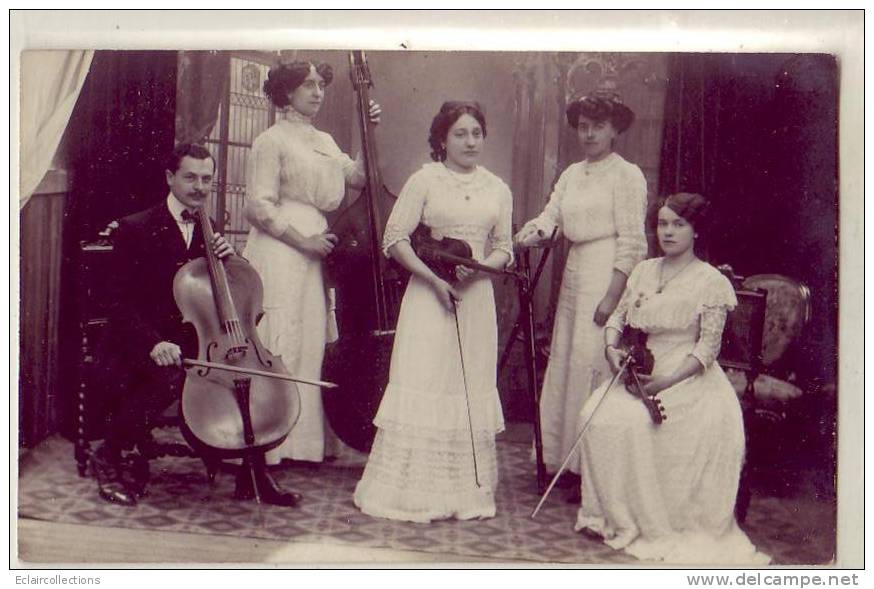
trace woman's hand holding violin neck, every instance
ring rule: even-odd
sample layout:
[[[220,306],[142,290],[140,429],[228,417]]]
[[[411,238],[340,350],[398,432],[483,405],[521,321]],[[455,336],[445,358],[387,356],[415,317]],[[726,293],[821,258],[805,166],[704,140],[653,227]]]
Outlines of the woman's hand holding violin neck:
[[[464,282],[464,281],[472,278],[478,274],[478,270],[463,266],[460,265],[455,267],[455,274],[458,282]]]
[[[334,234],[330,233],[323,233],[303,238],[299,244],[299,248],[305,253],[318,258],[323,258],[327,256],[331,253],[340,239]]]
[[[225,238],[222,234],[216,233],[213,238],[212,244],[213,252],[219,259],[223,259],[236,253],[233,247]]]
[[[380,123],[382,111],[380,105],[371,99],[370,102],[368,114],[369,120],[372,124],[376,125]]]
[[[601,300],[598,305],[594,314],[593,319],[594,323],[599,326],[604,326],[611,315],[617,307],[620,297],[608,292]]]
[[[446,309],[450,311],[454,310],[455,301],[460,301],[461,298],[455,288],[447,282],[435,275],[434,275],[430,283],[431,286],[434,290],[440,302]]]
[[[654,396],[663,390],[668,388],[674,384],[669,377],[661,375],[653,375],[639,374],[638,378],[642,386],[643,392],[649,396]]]

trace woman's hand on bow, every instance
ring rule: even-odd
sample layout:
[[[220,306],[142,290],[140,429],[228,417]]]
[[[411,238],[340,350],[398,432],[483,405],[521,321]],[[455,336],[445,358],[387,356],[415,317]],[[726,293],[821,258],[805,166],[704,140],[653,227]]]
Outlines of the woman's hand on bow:
[[[608,345],[605,349],[605,356],[611,371],[615,375],[621,370],[622,364],[629,355],[627,351],[611,345]]]
[[[460,301],[461,299],[457,291],[446,281],[434,275],[431,281],[431,285],[440,302],[447,310],[452,311],[454,310],[455,301]]]

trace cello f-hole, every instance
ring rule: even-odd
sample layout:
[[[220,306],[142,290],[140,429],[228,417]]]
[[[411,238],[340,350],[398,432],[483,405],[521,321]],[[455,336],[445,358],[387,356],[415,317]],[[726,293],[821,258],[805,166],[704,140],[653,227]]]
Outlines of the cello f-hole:
[[[269,359],[262,358],[259,350],[258,346],[254,346],[251,341],[247,338],[247,343],[252,346],[255,352],[257,358],[262,365],[269,367],[273,367],[272,361]]]
[[[206,362],[213,362],[212,355],[212,350],[219,345],[214,341],[209,343],[206,349]],[[208,375],[211,369],[212,368],[204,368],[202,367],[197,370],[198,376],[204,377]]]

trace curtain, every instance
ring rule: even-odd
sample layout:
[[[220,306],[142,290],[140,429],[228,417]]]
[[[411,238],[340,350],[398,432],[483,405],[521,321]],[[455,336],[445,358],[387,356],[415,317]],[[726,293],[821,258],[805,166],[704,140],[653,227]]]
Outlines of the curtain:
[[[176,51],[97,51],[94,55],[90,72],[81,92],[65,142],[70,146],[68,160],[72,181],[63,221],[63,258],[59,293],[60,312],[61,380],[64,384],[61,419],[72,419],[82,353],[80,346],[83,322],[101,317],[101,311],[106,305],[107,289],[97,284],[83,284],[85,261],[82,256],[81,243],[95,241],[100,231],[111,221],[147,208],[165,198],[169,190],[165,179],[166,158],[174,147],[177,59]],[[60,423],[61,429],[73,429],[70,424]]]
[[[76,103],[92,61],[93,51],[40,51],[24,51],[21,56],[20,145],[20,209],[24,207],[52,164]]]
[[[172,51],[97,51],[94,56],[91,73],[82,91],[71,127],[69,165],[73,173],[71,213],[75,218],[75,239],[91,240],[112,220],[142,210],[165,196],[168,191],[164,172],[166,158],[174,146],[176,95],[177,53]]]
[[[729,263],[741,276],[762,273],[784,274],[808,284],[813,294],[813,317],[795,362],[801,377],[834,381],[836,369],[837,291],[837,65],[833,56],[810,54],[677,54],[670,59],[659,191],[664,195],[681,191],[703,193],[710,201],[709,222],[698,234],[699,253],[715,264]]]
[[[177,143],[204,143],[212,131],[218,119],[219,108],[223,97],[227,92],[230,73],[230,53],[217,51],[180,51],[178,57],[178,66],[176,100],[175,134]]]

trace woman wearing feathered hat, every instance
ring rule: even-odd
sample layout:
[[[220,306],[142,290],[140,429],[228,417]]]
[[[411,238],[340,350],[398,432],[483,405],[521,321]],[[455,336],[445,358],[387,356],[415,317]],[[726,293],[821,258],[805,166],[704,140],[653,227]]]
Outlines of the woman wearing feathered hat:
[[[541,394],[540,409],[544,459],[548,471],[555,472],[578,436],[578,414],[589,394],[610,374],[603,352],[603,331],[606,321],[618,304],[630,272],[646,255],[647,245],[644,228],[647,197],[646,181],[640,168],[613,151],[616,138],[631,126],[635,115],[614,92],[599,91],[572,100],[566,110],[568,124],[574,129],[586,159],[571,165],[562,173],[543,212],[524,226],[516,236],[516,242],[523,246],[531,246],[552,234],[554,227],[571,242],[556,310],[548,365]],[[570,461],[572,472],[562,481],[571,491],[571,501],[578,500],[579,478],[579,456]]]

